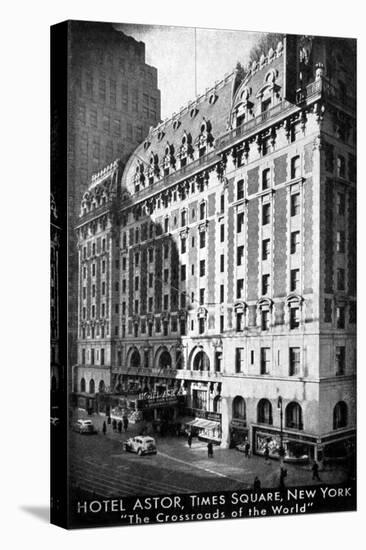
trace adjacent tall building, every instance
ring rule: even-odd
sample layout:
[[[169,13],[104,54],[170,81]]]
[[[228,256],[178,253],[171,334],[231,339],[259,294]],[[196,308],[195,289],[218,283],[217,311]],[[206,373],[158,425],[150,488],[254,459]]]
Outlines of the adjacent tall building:
[[[68,152],[67,160],[69,228],[68,233],[70,251],[69,260],[69,337],[70,365],[75,363],[77,313],[75,306],[77,302],[77,283],[75,275],[77,271],[77,256],[70,253],[76,249],[75,226],[79,214],[80,202],[93,174],[112,162],[117,157],[126,159],[146,136],[151,126],[155,126],[160,120],[160,93],[157,82],[157,69],[145,63],[145,44],[117,30],[109,23],[70,21],[68,38],[69,65],[68,114]]]
[[[267,444],[273,456],[284,446],[287,460],[343,455],[355,434],[356,305],[356,220],[355,45],[352,40],[289,36],[248,67],[242,80],[235,71],[167,121],[154,128],[125,164],[117,161],[94,176],[81,202],[81,213],[77,228],[79,258],[78,307],[78,359],[74,371],[74,390],[79,399],[93,406],[99,395],[117,396],[133,389],[146,394],[140,403],[144,416],[176,417],[199,430],[200,436],[228,447],[249,438],[255,453],[261,453]],[[149,395],[162,395],[159,405],[154,405]]]

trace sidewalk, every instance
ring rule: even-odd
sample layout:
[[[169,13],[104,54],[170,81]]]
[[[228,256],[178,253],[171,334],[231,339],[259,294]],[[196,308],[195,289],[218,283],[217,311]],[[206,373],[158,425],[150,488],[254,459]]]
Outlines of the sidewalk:
[[[166,436],[162,437],[158,434],[149,433],[156,441],[159,455],[162,459],[176,461],[180,467],[194,468],[236,481],[242,489],[252,487],[255,476],[259,477],[262,487],[277,487],[279,483],[280,464],[278,460],[269,460],[267,464],[262,456],[253,455],[249,458],[235,449],[222,449],[214,444],[214,458],[207,458],[207,443],[194,438],[190,449],[186,437]],[[326,484],[340,483],[346,480],[347,476],[345,469],[341,466],[328,467],[320,473],[320,482],[312,480],[311,464],[305,465],[284,464],[287,471],[286,486]],[[92,419],[102,438],[102,430],[103,424],[106,420],[107,430],[105,437],[121,441],[139,434],[141,430],[141,424],[129,424],[127,433],[112,432],[112,424],[107,424],[106,417],[100,414],[94,414],[88,418]],[[79,418],[88,417],[79,410],[78,412]]]

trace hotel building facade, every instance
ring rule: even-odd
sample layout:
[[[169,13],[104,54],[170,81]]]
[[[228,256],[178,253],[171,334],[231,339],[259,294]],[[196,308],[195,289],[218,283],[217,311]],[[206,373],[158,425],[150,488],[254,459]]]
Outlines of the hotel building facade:
[[[78,358],[73,381],[76,400],[94,405],[98,395],[118,396],[124,391],[166,396],[166,406],[152,407],[154,416],[177,418],[199,429],[200,436],[228,447],[249,439],[254,452],[262,453],[266,444],[274,457],[283,444],[287,460],[343,455],[355,436],[356,312],[356,199],[355,56],[354,41],[313,37],[286,36],[284,41],[247,67],[243,78],[235,71],[155,128],[126,163],[116,161],[95,175],[83,197],[77,231],[79,260],[78,303]],[[150,397],[140,400],[147,415]]]

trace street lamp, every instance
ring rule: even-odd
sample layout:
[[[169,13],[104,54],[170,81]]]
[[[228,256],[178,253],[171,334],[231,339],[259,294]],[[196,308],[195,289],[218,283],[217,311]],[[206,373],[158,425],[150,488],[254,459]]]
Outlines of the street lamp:
[[[280,411],[280,445],[279,452],[281,468],[283,466],[283,462],[285,453],[285,450],[283,444],[283,405],[282,398],[280,395],[278,398],[277,407]]]

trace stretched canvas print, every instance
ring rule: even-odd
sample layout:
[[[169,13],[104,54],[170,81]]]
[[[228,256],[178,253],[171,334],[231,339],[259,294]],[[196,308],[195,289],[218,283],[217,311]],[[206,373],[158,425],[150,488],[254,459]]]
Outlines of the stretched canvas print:
[[[51,463],[51,521],[65,528],[165,523],[356,510],[355,434],[356,426],[356,47],[355,39],[208,29],[69,21],[51,27]]]

